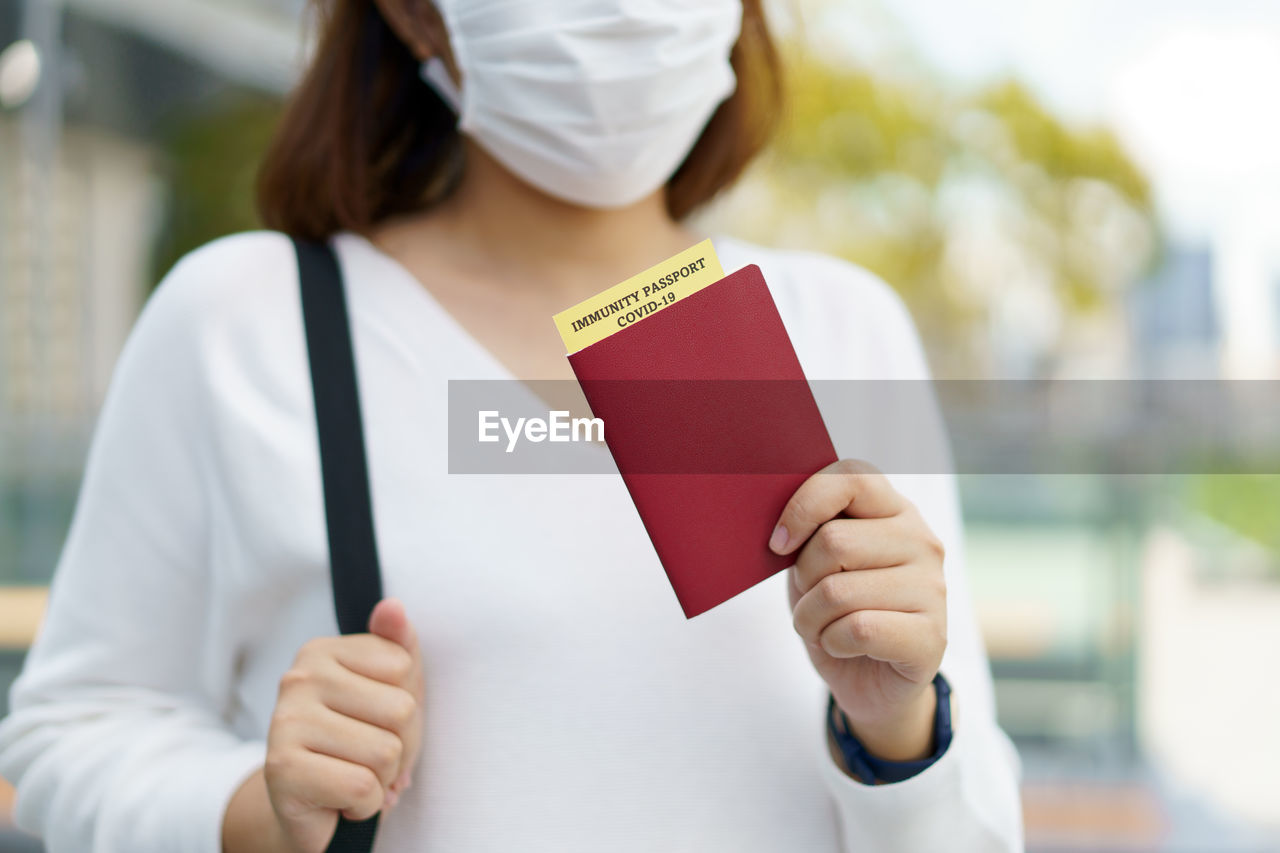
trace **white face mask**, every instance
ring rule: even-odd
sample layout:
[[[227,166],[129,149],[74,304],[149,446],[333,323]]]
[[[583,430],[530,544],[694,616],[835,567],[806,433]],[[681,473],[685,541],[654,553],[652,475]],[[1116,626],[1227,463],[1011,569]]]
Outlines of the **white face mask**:
[[[422,74],[459,116],[459,128],[517,176],[548,194],[585,206],[605,208],[625,206],[647,196],[665,183],[688,154],[716,107],[733,91],[736,80],[728,57],[741,27],[741,0],[437,0],[462,77],[460,93],[439,58],[423,63]]]

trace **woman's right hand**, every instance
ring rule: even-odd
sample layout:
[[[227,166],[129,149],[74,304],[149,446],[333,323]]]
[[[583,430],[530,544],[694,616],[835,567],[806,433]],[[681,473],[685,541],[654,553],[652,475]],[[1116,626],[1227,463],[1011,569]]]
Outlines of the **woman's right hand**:
[[[370,633],[311,639],[300,649],[291,668],[281,678],[277,702],[270,724],[263,776],[268,797],[288,849],[302,853],[321,853],[329,845],[340,815],[352,820],[364,820],[393,805],[410,782],[421,742],[423,679],[418,639],[399,600],[385,599],[377,605],[370,618]]]

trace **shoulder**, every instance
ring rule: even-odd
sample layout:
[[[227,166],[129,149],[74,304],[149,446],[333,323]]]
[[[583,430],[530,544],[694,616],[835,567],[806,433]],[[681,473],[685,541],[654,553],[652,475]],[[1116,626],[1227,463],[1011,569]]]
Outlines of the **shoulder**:
[[[153,384],[158,388],[205,386],[214,368],[275,359],[279,350],[301,340],[296,264],[291,241],[283,234],[263,231],[238,234],[215,240],[182,257],[165,276],[145,303],[115,366],[113,385]]]
[[[921,378],[928,373],[917,329],[901,296],[875,273],[846,260],[818,252],[763,247],[740,240],[720,238],[716,241],[727,271],[752,263],[759,265],[809,378]]]
[[[176,359],[190,358],[206,362],[217,351],[237,350],[249,358],[263,356],[261,349],[282,336],[287,340],[300,315],[295,254],[290,238],[278,232],[258,231],[241,233],[217,239],[183,256],[158,284],[144,306],[132,332],[125,355],[130,348],[169,353]]]
[[[204,325],[212,321],[229,320],[239,314],[272,309],[296,286],[296,259],[290,238],[278,232],[256,231],[236,234],[217,239],[183,256],[158,284],[143,313],[162,314],[166,319]]]

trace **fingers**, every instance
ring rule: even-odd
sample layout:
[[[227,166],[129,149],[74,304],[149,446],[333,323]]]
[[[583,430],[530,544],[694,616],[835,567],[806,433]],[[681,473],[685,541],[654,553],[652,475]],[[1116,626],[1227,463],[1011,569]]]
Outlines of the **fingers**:
[[[313,639],[303,646],[292,668],[281,678],[277,710],[285,709],[292,725],[304,714],[324,716],[330,712],[390,733],[401,745],[394,773],[379,767],[378,772],[394,793],[407,788],[421,741],[423,680],[420,657],[385,637],[365,634]],[[404,640],[416,643],[398,602],[380,617],[384,629]],[[359,761],[359,756],[342,753],[346,757]],[[312,748],[333,751],[322,744]]]
[[[334,660],[353,673],[387,684],[409,688],[416,687],[421,678],[420,660],[398,644],[382,637],[371,634],[357,634],[338,637],[315,638],[304,645],[298,656],[298,663],[303,666],[323,667],[324,660]]]
[[[413,694],[404,688],[368,679],[339,667],[334,667],[317,685],[320,703],[334,711],[388,731],[407,739],[413,735],[418,715],[419,703]]]
[[[791,571],[789,590],[795,630],[811,646],[819,646],[830,658],[870,657],[893,664],[901,674],[925,673],[946,644],[946,589],[942,546],[910,502],[902,501],[900,511],[890,517],[833,519],[821,525],[802,548]]]
[[[795,564],[796,584],[801,594],[808,592],[824,578],[834,573],[890,567],[905,564],[921,551],[919,537],[913,535],[911,519],[899,515],[889,518],[863,519],[835,519],[821,525],[797,556]]]
[[[945,645],[945,623],[925,614],[880,610],[859,610],[847,614],[821,630],[818,643],[827,654],[836,658],[851,658],[863,655],[913,670],[902,674],[911,679],[915,670],[926,672],[936,671]]]
[[[822,634],[830,625],[857,611],[863,610],[914,613],[933,609],[937,604],[936,590],[923,571],[912,567],[898,567],[839,573],[825,578],[800,597],[793,609],[793,623],[796,631],[807,643],[818,644]]]
[[[400,793],[409,785],[421,740],[423,681],[421,657],[416,636],[399,601],[389,600],[380,603],[369,620],[372,633],[314,639],[303,645],[292,666],[281,678],[279,694],[269,730],[265,778],[274,809],[298,848],[314,848],[313,839],[331,836],[335,810],[352,820],[363,820],[396,803]]]
[[[315,807],[340,810],[346,819],[359,821],[370,818],[383,807],[386,795],[382,784],[374,772],[367,767],[317,752],[297,749],[269,751],[263,771],[269,787],[275,787],[287,799]]]
[[[306,749],[366,767],[373,772],[384,789],[388,789],[399,775],[404,749],[402,739],[390,730],[323,708],[310,717],[300,720],[290,733]]]
[[[280,707],[293,707],[296,703],[306,707],[317,706],[389,732],[400,739],[405,745],[405,755],[400,770],[409,769],[421,738],[421,701],[412,688],[388,683],[364,676],[350,669],[333,656],[314,655],[304,660],[300,654],[299,662],[282,677]],[[356,635],[339,640],[359,640],[362,636]],[[366,639],[379,639],[366,634]]]
[[[770,539],[770,548],[778,554],[788,554],[799,548],[821,525],[843,513],[857,518],[880,518],[892,516],[902,511],[908,503],[893,487],[885,476],[868,463],[857,460],[840,460],[814,474],[799,487],[788,502]]]

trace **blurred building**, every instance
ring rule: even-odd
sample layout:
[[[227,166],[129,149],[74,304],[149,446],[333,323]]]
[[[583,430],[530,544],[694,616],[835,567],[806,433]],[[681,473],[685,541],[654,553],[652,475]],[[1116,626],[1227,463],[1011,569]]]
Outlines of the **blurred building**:
[[[1215,306],[1222,319],[1223,338],[1222,367],[1225,377],[1236,379],[1280,379],[1280,201],[1276,195],[1280,186],[1264,184],[1256,188],[1254,194],[1236,208],[1220,225],[1215,236]]]
[[[0,714],[43,605],[44,591],[69,521],[89,435],[118,353],[155,277],[153,262],[157,237],[168,207],[168,167],[164,141],[173,123],[229,89],[253,89],[278,94],[290,86],[300,55],[298,2],[275,3],[142,0],[11,0],[0,4]],[[11,793],[0,780],[0,851],[37,849],[3,829]]]
[[[1159,270],[1136,288],[1128,297],[1132,334],[1135,341],[1135,373],[1139,376],[1158,379],[1175,378],[1193,379],[1214,378],[1218,373],[1222,331],[1216,308],[1213,255],[1208,248],[1175,245],[1168,248]]]
[[[1128,295],[1128,306],[1134,345],[1134,376],[1157,379],[1280,379],[1280,209],[1269,215],[1257,209],[1248,217],[1222,223],[1213,238],[1198,243],[1174,242],[1166,250],[1159,268]]]
[[[167,210],[168,163],[163,143],[174,124],[222,93],[239,87],[281,93],[292,81],[300,55],[298,3],[164,2],[160,0],[29,0],[0,4],[0,268],[0,555],[0,582],[45,581],[65,529],[87,438],[117,355],[156,273],[152,267],[157,235]]]

